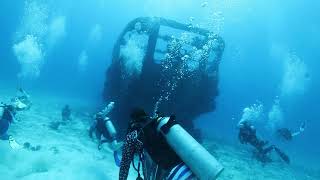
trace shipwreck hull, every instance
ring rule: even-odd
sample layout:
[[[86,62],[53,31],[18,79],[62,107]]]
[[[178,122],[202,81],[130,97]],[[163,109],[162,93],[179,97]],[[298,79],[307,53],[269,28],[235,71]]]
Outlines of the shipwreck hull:
[[[165,115],[175,114],[181,125],[197,138],[201,135],[194,127],[193,121],[198,115],[215,110],[215,98],[218,94],[218,75],[219,63],[221,59],[224,48],[224,42],[221,37],[217,36],[206,30],[162,18],[137,18],[129,23],[119,37],[114,47],[112,58],[112,62],[106,73],[106,78],[103,96],[105,101],[112,101],[116,102],[115,107],[110,115],[122,136],[126,131],[130,113],[133,107],[139,107],[143,108],[150,114],[157,110]],[[190,33],[189,40],[183,40],[183,38],[175,37],[178,30],[178,36],[182,33]],[[197,61],[191,58],[197,53],[200,54]],[[130,37],[139,37],[143,37],[131,40]],[[174,31],[173,36],[171,33],[172,29]],[[138,40],[144,39],[142,43]],[[170,31],[166,31],[169,27]]]

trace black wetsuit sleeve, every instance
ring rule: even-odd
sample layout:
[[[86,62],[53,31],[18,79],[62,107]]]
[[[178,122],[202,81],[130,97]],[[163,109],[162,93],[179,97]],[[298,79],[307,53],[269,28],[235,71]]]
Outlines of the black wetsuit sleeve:
[[[145,126],[143,131],[144,135],[143,137],[144,149],[150,156],[153,161],[162,169],[166,170],[170,170],[174,167],[182,162],[180,158],[170,146],[167,142],[165,138],[161,133],[157,132],[157,124],[155,121]]]

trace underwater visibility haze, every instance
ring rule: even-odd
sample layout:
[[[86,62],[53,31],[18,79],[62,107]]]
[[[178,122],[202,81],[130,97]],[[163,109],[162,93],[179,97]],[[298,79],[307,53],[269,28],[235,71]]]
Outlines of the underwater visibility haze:
[[[319,108],[320,76],[318,71],[320,55],[319,47],[320,37],[320,2],[312,0],[261,1],[257,0],[43,0],[1,0],[0,5],[0,170],[0,179],[6,180],[21,179],[26,180],[63,178],[67,180],[84,179],[100,180],[111,179],[197,179],[246,180],[250,179],[265,180],[320,180]]]

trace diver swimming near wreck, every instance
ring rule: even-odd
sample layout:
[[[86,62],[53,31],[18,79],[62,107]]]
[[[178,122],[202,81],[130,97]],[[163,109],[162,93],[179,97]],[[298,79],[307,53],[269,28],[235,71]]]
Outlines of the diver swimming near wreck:
[[[9,142],[10,147],[13,149],[20,149],[24,148],[24,149],[33,151],[37,151],[41,149],[41,145],[33,146],[28,142],[24,142],[23,146],[17,143],[13,137],[12,135],[8,134],[8,130],[9,130],[11,124],[14,123],[16,114],[19,107],[15,106],[15,104],[7,104],[1,103],[0,108],[0,140],[8,140]]]
[[[111,148],[114,149],[118,149],[121,144],[122,143],[117,142],[117,132],[112,122],[108,116],[107,118],[107,116],[114,107],[114,102],[110,102],[104,109],[96,114],[89,130],[89,134],[90,138],[93,138],[93,132],[95,132],[96,137],[98,141],[98,149],[101,149],[101,145],[104,143],[111,143]],[[105,139],[102,140],[102,135]]]
[[[0,122],[0,139],[3,140],[9,140],[10,135],[7,134],[7,132],[11,124],[14,121],[16,112],[15,107],[13,105],[9,105],[3,104],[0,107],[0,112],[3,112],[1,113]]]
[[[70,105],[65,105],[61,111],[62,120],[64,121],[71,120],[71,110],[69,106]]]
[[[122,157],[120,166],[119,179],[123,180],[127,179],[131,163],[133,163],[135,169],[138,173],[138,179],[142,179],[140,173],[141,165],[142,167],[143,175],[145,179],[154,179],[158,180],[163,179],[193,179],[197,178],[204,179],[215,179],[221,172],[223,168],[218,161],[195,140],[179,125],[174,116],[168,117],[157,116],[155,117],[149,117],[143,109],[137,108],[132,111],[130,117],[131,119],[129,123],[127,133],[122,151]],[[134,156],[138,154],[139,160],[137,167],[134,161]]]
[[[11,136],[7,134],[7,132],[11,124],[15,121],[15,117],[18,111],[29,110],[32,104],[30,100],[30,95],[26,93],[26,91],[21,88],[20,88],[18,92],[19,94],[14,98],[12,98],[9,104],[4,104],[6,103],[1,102],[0,109],[0,139],[5,140],[11,140],[12,138]]]
[[[282,128],[278,129],[276,133],[278,137],[284,140],[289,141],[290,141],[295,137],[299,135],[305,131],[306,122],[302,122],[300,126],[298,131],[293,132],[287,128]]]
[[[266,147],[269,142],[259,139],[256,134],[256,130],[254,126],[252,125],[247,121],[242,121],[242,122],[238,124],[239,129],[239,133],[238,135],[239,141],[243,144],[249,144],[253,146],[255,148],[254,155],[257,160],[263,163],[271,162],[272,161],[270,157],[268,156],[271,151],[274,150],[280,156],[282,160],[289,164],[290,160],[288,156],[282,151],[277,147],[274,145],[270,145]]]
[[[17,112],[21,111],[28,110],[31,108],[32,103],[30,99],[30,95],[24,90],[21,88],[19,88],[17,97],[11,99],[11,101],[7,104],[1,102],[0,109],[0,139],[3,140],[8,140],[9,144],[12,149],[20,149],[24,148],[24,149],[33,151],[37,151],[41,149],[41,145],[33,146],[28,142],[26,142],[22,145],[18,144],[15,140],[12,135],[8,134],[8,131],[12,123],[16,121],[15,115],[16,117]]]

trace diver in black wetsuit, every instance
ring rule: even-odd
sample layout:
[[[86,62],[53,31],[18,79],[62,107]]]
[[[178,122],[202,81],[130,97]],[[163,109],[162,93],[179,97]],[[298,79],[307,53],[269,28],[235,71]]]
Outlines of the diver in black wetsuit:
[[[118,142],[117,139],[117,132],[112,122],[108,116],[107,116],[112,110],[114,108],[115,102],[109,102],[109,103],[103,110],[99,112],[95,115],[95,119],[92,124],[89,131],[89,135],[92,139],[92,135],[94,131],[98,140],[98,149],[101,149],[101,145],[104,143],[111,143],[111,149],[116,150],[117,150],[122,146],[122,142]],[[102,136],[106,139],[102,140],[101,141]]]
[[[23,148],[27,150],[36,151],[40,150],[41,149],[41,145],[33,146],[28,142],[25,142],[23,146],[22,146],[16,142],[12,136],[7,133],[11,124],[15,121],[15,117],[18,107],[11,105],[1,104],[0,107],[0,116],[0,140],[9,140],[9,143],[12,149]]]
[[[64,121],[71,120],[71,110],[69,106],[70,105],[65,105],[61,112],[63,122]]]
[[[246,144],[248,143],[256,148],[257,150],[262,151],[264,146],[269,143],[267,142],[269,141],[265,141],[258,139],[258,138],[256,134],[256,129],[247,122],[244,122],[244,123],[240,125],[239,133],[238,138],[239,136],[239,140],[242,144]]]
[[[299,135],[303,132],[304,132],[306,124],[305,122],[302,122],[300,126],[299,131],[293,132],[287,128],[282,128],[278,129],[276,133],[278,136],[279,137],[284,140],[289,141],[290,141],[295,137]]]
[[[10,137],[7,133],[8,130],[11,124],[14,120],[14,117],[16,113],[14,106],[10,105],[2,105],[0,108],[3,108],[3,112],[4,113],[0,114],[0,139],[3,140],[9,140],[9,136]]]
[[[158,179],[166,179],[170,172],[173,168],[182,163],[182,160],[178,156],[168,144],[165,139],[161,134],[157,132],[157,119],[148,117],[148,115],[143,111],[145,110],[137,108],[131,114],[131,120],[129,123],[127,134],[123,149],[119,175],[119,180],[126,180],[129,172],[131,162],[133,161],[135,154],[138,154],[140,158],[138,165],[139,166],[134,168],[138,171],[138,178],[141,178],[139,170],[142,162],[145,157],[144,152],[145,152],[150,156],[154,163],[158,166],[157,173],[152,176]],[[147,174],[145,166],[143,172],[145,178],[150,177],[150,174]]]
[[[89,131],[89,135],[92,139],[93,137],[92,135],[94,131],[96,136],[96,137],[98,140],[98,149],[100,149],[102,144],[105,143],[109,142],[111,138],[108,132],[106,125],[106,121],[104,115],[103,117],[103,113],[100,112],[95,115],[95,120],[91,126]],[[105,139],[104,140],[100,140],[102,139],[102,135]]]
[[[259,139],[256,134],[256,129],[246,121],[243,121],[239,126],[239,133],[238,138],[239,136],[239,141],[243,144],[247,144],[247,143],[253,146],[256,150],[254,153],[255,157],[260,161],[264,163],[269,162],[272,160],[268,157],[268,155],[273,149],[286,163],[290,164],[290,160],[288,156],[278,148],[276,146],[272,145],[268,146],[270,147],[265,147],[268,143],[268,141],[264,141]]]

